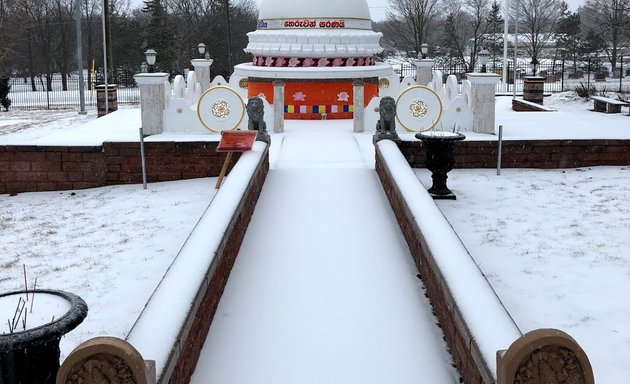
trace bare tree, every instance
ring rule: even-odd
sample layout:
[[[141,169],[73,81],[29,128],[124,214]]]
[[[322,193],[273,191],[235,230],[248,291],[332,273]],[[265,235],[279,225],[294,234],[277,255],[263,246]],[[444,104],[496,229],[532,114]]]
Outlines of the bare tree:
[[[445,32],[442,44],[449,49],[451,55],[457,58],[460,62],[464,64],[466,71],[473,71],[475,66],[477,54],[482,48],[487,38],[486,34],[489,29],[488,16],[491,7],[490,0],[466,0],[462,3],[455,1],[448,2],[448,12],[445,24]]]
[[[519,30],[524,35],[528,45],[526,49],[528,54],[534,59],[538,59],[541,55],[542,51],[547,44],[553,39],[558,22],[566,5],[562,0],[517,0],[516,4],[519,20]]]
[[[615,68],[617,63],[617,57],[621,48],[628,44],[628,35],[630,31],[630,0],[587,0],[585,4],[581,9],[585,19],[585,24],[592,28],[594,33],[603,39],[605,46],[605,50],[612,67]]]
[[[441,5],[440,0],[389,0],[390,9],[387,13],[388,22],[385,26],[386,31],[396,43],[395,47],[398,48],[398,45],[405,45],[413,49],[416,54],[420,52],[420,48],[423,43],[428,43],[432,42],[435,35],[431,33],[432,29],[436,24],[437,19],[441,10]]]

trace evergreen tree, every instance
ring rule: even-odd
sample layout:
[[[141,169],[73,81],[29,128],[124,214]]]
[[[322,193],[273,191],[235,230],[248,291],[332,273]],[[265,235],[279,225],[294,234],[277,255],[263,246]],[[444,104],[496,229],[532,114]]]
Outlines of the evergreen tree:
[[[11,87],[8,83],[10,78],[6,77],[8,78],[0,78],[0,103],[5,109],[7,112],[11,104],[11,100],[8,96],[9,91]]]
[[[497,0],[493,0],[487,20],[488,26],[488,33],[489,35],[486,41],[486,45],[491,54],[492,58],[493,68],[496,68],[496,59],[503,49],[503,35],[504,21],[501,15],[501,9]]]
[[[150,20],[144,36],[145,44],[145,49],[153,48],[158,54],[155,66],[156,69],[167,72],[171,72],[171,68],[174,55],[172,51],[172,46],[169,41],[168,24],[168,14],[161,0],[145,0],[142,11],[150,15]]]
[[[564,51],[564,57],[569,58],[573,61],[573,70],[577,71],[577,58],[583,52],[584,46],[581,38],[580,15],[576,12],[571,12],[565,9],[557,25],[556,32],[558,34],[557,47]]]

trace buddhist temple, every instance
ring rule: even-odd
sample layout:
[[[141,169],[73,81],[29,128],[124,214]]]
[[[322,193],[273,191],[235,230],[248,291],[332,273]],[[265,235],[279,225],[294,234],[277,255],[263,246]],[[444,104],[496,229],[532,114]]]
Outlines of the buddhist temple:
[[[234,73],[248,78],[248,97],[262,96],[272,105],[274,94],[273,81],[282,80],[284,84],[284,110],[286,119],[348,119],[353,117],[353,84],[363,84],[365,106],[378,93],[379,77],[391,75],[393,71],[390,65],[376,61],[375,55],[382,51],[379,41],[382,34],[373,31],[367,0],[295,0],[289,3],[284,0],[263,0],[260,8],[257,30],[248,34],[249,42],[244,51],[252,54],[252,62],[236,65]]]

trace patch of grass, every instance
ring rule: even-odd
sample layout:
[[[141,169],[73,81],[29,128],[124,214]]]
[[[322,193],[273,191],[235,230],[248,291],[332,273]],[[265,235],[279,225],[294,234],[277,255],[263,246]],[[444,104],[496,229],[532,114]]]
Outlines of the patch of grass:
[[[1,263],[0,264],[0,269],[6,269],[13,268],[18,262],[19,261],[18,258],[15,258],[15,259]]]

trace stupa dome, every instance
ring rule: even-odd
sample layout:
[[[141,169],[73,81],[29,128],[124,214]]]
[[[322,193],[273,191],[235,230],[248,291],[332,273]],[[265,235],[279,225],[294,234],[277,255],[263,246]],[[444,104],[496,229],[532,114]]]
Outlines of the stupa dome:
[[[253,55],[253,65],[267,67],[324,66],[369,66],[375,64],[373,56],[383,51],[379,43],[382,34],[372,30],[369,8],[366,0],[294,0],[290,2],[283,0],[263,0],[259,14],[257,30],[248,34],[249,44],[244,50]]]
[[[366,0],[323,0],[318,1],[308,0],[293,0],[289,2],[285,0],[263,0],[259,12],[259,20],[274,19],[318,18],[345,18],[371,20],[370,13]]]

